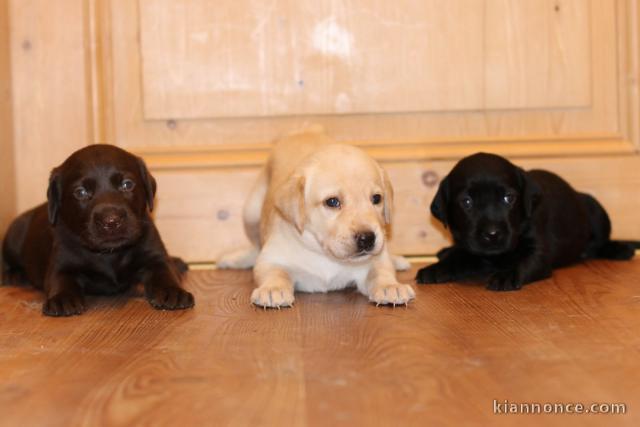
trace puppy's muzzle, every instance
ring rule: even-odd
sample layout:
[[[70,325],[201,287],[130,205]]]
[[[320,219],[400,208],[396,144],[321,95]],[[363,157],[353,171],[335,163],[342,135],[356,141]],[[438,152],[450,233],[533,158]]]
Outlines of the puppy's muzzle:
[[[376,240],[376,236],[374,232],[369,231],[360,232],[356,233],[354,237],[356,241],[356,246],[359,253],[363,253],[370,252],[375,246]]]
[[[127,211],[122,208],[109,206],[109,207],[102,208],[95,212],[93,216],[93,221],[97,229],[101,232],[108,234],[117,233],[125,227],[127,219]]]

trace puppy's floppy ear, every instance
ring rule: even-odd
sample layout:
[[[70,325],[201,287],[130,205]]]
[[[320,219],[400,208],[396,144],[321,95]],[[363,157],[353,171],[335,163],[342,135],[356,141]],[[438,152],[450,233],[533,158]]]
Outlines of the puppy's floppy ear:
[[[276,190],[276,195],[274,201],[275,207],[286,220],[295,225],[299,233],[303,232],[305,221],[306,223],[305,196],[305,185],[306,179],[302,176],[293,176],[278,188]]]
[[[444,227],[448,227],[448,223],[447,214],[449,199],[449,178],[447,175],[440,183],[439,187],[433,200],[430,207],[431,212],[433,216],[443,223]]]
[[[157,187],[156,182],[154,178],[150,173],[143,159],[138,157],[137,160],[140,174],[142,178],[145,191],[146,195],[146,201],[150,211],[153,211],[154,203],[154,199],[156,192]]]
[[[60,207],[62,198],[62,194],[61,179],[60,175],[57,169],[53,169],[50,175],[48,188],[47,190],[48,212],[48,217],[49,221],[53,226],[57,220],[58,211]]]
[[[530,217],[540,201],[542,194],[541,190],[537,183],[533,180],[527,172],[520,168],[518,168],[518,175],[520,183],[520,189],[526,219]]]
[[[379,166],[382,177],[384,187],[384,191],[383,202],[384,202],[383,209],[385,224],[390,225],[392,220],[392,216],[394,195],[394,190],[388,175],[385,169]]]

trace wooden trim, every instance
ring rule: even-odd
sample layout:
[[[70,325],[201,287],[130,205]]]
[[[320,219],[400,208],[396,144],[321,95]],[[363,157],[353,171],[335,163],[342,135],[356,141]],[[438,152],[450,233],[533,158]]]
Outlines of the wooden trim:
[[[354,142],[354,144],[363,147],[368,153],[381,162],[393,162],[454,159],[479,151],[493,152],[513,158],[530,157],[573,157],[577,155],[593,156],[598,155],[616,155],[633,153],[633,147],[626,141],[618,139],[575,140],[563,141],[526,140],[521,142],[509,140],[504,141],[488,140],[480,142],[467,142],[453,143],[449,142],[399,143],[385,145]],[[165,147],[159,149],[141,148],[133,151],[142,156],[151,168],[156,170],[247,167],[264,164],[269,154],[271,144],[254,144],[239,146],[232,145],[190,149]]]
[[[0,236],[3,236],[6,228],[17,212],[15,165],[12,103],[11,76],[10,34],[9,23],[9,5],[8,0],[0,0],[0,151],[2,155],[2,163],[0,167],[0,182],[3,188],[0,206]]]
[[[91,0],[86,4],[85,25],[88,30],[86,35],[88,48],[87,56],[88,80],[92,83],[87,93],[91,94],[91,106],[90,116],[93,126],[93,134],[90,143],[115,143],[113,123],[114,124],[112,100],[113,82],[111,32],[111,6],[109,1],[99,0]]]
[[[620,56],[620,68],[621,114],[621,121],[626,125],[622,128],[625,132],[628,139],[635,144],[636,150],[640,151],[640,0],[625,0],[619,10],[619,14]]]

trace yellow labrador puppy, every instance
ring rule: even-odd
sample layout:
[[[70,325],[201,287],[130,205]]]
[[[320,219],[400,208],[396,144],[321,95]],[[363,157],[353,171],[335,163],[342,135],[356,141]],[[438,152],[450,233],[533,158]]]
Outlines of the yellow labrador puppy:
[[[251,250],[231,253],[218,261],[218,268],[254,268],[254,278],[257,285],[250,299],[258,306],[279,308],[294,305],[294,289],[306,292],[325,292],[354,286],[376,304],[406,304],[416,296],[412,286],[398,283],[394,269],[407,269],[409,264],[401,257],[392,257],[386,248],[385,226],[391,223],[393,191],[387,174],[377,163],[360,149],[349,145],[336,144],[319,130],[287,136],[277,142],[266,167],[261,174],[245,206],[244,213],[245,231],[255,247]]]

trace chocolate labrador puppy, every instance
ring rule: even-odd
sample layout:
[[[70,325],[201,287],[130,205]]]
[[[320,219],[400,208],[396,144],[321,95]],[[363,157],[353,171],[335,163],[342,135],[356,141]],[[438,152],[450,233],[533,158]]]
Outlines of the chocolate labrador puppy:
[[[48,202],[21,215],[11,224],[3,244],[5,273],[25,279],[45,293],[43,314],[53,316],[68,316],[83,313],[86,307],[84,293],[109,295],[123,292],[138,283],[143,283],[146,298],[155,309],[184,309],[194,306],[193,296],[180,287],[181,277],[187,266],[180,260],[170,258],[150,217],[157,185],[142,160],[119,148],[107,145],[92,145],[77,151],[51,173],[47,194]]]
[[[438,253],[439,261],[418,271],[416,279],[418,283],[437,283],[464,280],[487,280],[489,290],[503,291],[520,289],[524,284],[551,277],[552,269],[590,258],[622,260],[630,259],[634,254],[634,243],[610,240],[611,224],[606,211],[593,197],[576,191],[558,175],[542,170],[525,171],[498,155],[479,153],[461,160],[441,183],[431,206],[431,213],[450,229],[455,244]]]

